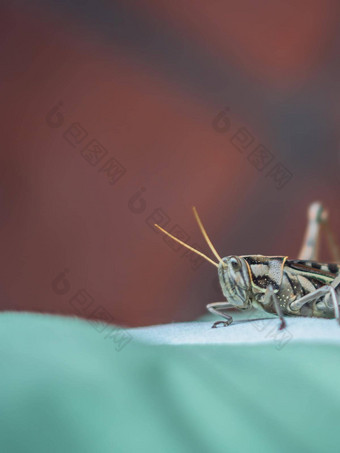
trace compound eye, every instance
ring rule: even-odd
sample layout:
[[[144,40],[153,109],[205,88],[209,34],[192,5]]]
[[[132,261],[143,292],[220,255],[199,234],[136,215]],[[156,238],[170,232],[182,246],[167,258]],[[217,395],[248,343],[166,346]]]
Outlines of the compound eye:
[[[232,258],[231,261],[231,265],[234,271],[239,271],[241,268],[241,264],[236,258]]]

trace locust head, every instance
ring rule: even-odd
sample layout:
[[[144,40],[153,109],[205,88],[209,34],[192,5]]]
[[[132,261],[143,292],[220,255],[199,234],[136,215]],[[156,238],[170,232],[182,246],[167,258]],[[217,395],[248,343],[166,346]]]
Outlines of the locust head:
[[[228,302],[236,307],[242,307],[249,306],[251,302],[251,282],[250,271],[247,263],[243,258],[236,256],[229,256],[221,259],[218,266],[218,272],[219,280],[223,294],[226,298]]]
[[[168,232],[158,225],[155,225],[158,229],[178,243],[200,256],[218,268],[219,281],[224,295],[229,303],[237,307],[245,308],[250,306],[251,300],[252,290],[250,269],[245,259],[237,256],[230,256],[221,258],[208,236],[195,208],[193,208],[194,215],[204,238],[213,254],[216,258],[217,262],[213,260],[198,250],[185,243]]]

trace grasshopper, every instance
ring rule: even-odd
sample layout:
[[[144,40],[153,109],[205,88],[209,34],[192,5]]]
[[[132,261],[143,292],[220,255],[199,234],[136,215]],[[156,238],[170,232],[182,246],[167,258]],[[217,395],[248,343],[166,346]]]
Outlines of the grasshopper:
[[[340,264],[328,264],[318,262],[319,238],[321,230],[326,233],[329,247],[335,262],[340,263],[340,253],[328,224],[328,214],[320,202],[314,202],[308,210],[308,223],[302,247],[298,259],[291,260],[286,256],[275,256],[251,255],[221,257],[216,250],[209,238],[198,214],[196,208],[193,208],[194,215],[204,238],[218,263],[211,259],[203,253],[183,242],[156,224],[154,225],[165,234],[188,249],[204,258],[218,269],[219,283],[227,302],[217,302],[208,304],[207,309],[215,315],[222,316],[225,320],[215,322],[211,327],[216,327],[220,325],[229,326],[233,321],[233,317],[225,312],[232,309],[247,310],[251,308],[256,308],[268,313],[276,314],[280,320],[279,330],[286,328],[285,316],[298,316],[324,318],[335,318],[340,325],[339,305],[340,301]]]

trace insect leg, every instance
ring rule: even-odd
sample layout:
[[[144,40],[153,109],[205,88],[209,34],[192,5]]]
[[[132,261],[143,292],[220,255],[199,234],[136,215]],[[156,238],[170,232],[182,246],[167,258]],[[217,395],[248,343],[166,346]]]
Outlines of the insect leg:
[[[222,310],[227,310],[232,308],[236,308],[230,304],[226,302],[215,302],[207,305],[206,307],[211,313],[216,315],[221,316],[227,320],[228,321],[219,321],[215,322],[212,326],[212,328],[216,328],[217,326],[221,324],[224,326],[228,326],[233,322],[233,318],[229,315],[225,314]]]
[[[336,291],[340,289],[340,275],[336,277],[331,284],[331,285],[335,290]]]
[[[264,304],[267,305],[270,301],[271,298],[273,301],[274,307],[277,314],[281,322],[279,329],[280,330],[286,328],[286,322],[282,312],[281,307],[279,303],[279,301],[272,287],[268,286],[265,293],[264,298]]]
[[[302,246],[299,254],[297,259],[304,260],[318,260],[319,242],[319,237],[321,224],[325,222],[327,218],[327,214],[323,207],[321,203],[317,202],[311,204],[308,210],[308,222]]]
[[[235,310],[235,306],[226,302],[217,302],[206,305],[206,307],[212,314],[224,317],[228,321],[218,321],[213,324],[211,328],[215,328],[219,325],[223,325],[224,327],[228,326],[232,323],[238,324],[240,323],[253,322],[261,320],[273,319],[268,317],[255,318],[245,319],[241,319],[234,321],[232,317],[226,314],[223,310],[227,310],[231,309]],[[240,310],[245,310],[248,308],[240,308]]]
[[[299,312],[302,306],[309,302],[316,302],[320,297],[328,295],[331,299],[333,305],[335,318],[340,325],[339,299],[338,301],[337,291],[340,285],[340,276],[333,281],[332,285],[325,285],[295,301],[290,304],[290,308],[291,310]]]
[[[340,275],[338,275],[331,284],[330,286],[333,288],[335,294],[336,304],[338,308],[338,312],[339,311],[340,297]],[[338,321],[340,325],[340,313],[339,315]]]
[[[322,230],[324,233],[326,237],[329,250],[332,256],[334,261],[338,263],[340,262],[340,250],[336,240],[335,239],[332,231],[329,226],[328,217],[326,217],[322,225]]]

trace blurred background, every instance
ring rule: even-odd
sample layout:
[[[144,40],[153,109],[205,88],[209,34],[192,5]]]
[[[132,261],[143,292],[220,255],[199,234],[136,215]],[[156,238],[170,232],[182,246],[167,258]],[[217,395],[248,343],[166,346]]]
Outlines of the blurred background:
[[[330,210],[332,226],[337,234],[340,226],[339,201],[340,172],[339,135],[340,110],[339,101],[340,4],[334,0],[278,1],[162,1],[46,0],[1,2],[1,23],[0,72],[2,143],[0,151],[0,277],[1,309],[77,315],[132,326],[194,319],[205,312],[205,304],[222,299],[215,268],[153,230],[156,222],[187,242],[209,254],[193,218],[191,207],[196,205],[212,241],[221,255],[240,254],[288,255],[296,259],[306,224],[306,209],[311,201],[321,200]]]

